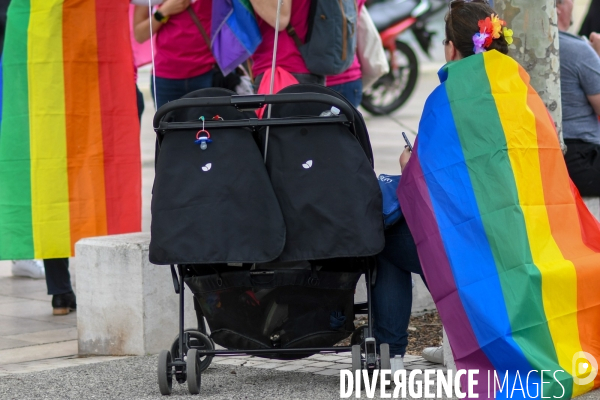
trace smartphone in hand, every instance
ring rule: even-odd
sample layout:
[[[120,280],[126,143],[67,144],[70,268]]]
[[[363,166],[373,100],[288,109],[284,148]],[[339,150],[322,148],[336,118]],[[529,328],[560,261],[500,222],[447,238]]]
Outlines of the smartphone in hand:
[[[405,133],[406,132],[402,132],[403,137],[405,141],[410,152],[412,152],[413,148],[410,142]]]

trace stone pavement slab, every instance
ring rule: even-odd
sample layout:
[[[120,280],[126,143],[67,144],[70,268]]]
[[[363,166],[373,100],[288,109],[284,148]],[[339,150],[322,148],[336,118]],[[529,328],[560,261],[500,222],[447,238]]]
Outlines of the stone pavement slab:
[[[52,316],[51,296],[47,296],[45,281],[21,277],[13,277],[11,271],[11,263],[6,261],[0,261],[0,327],[0,364],[6,372],[5,365],[14,365],[9,370],[17,372],[19,363],[77,355],[76,315],[72,313],[65,316]],[[73,281],[75,276],[75,267],[71,268]]]
[[[77,355],[77,340],[66,341],[35,345],[31,345],[20,347],[0,350],[0,366],[7,364],[14,364],[29,361],[48,359]]]
[[[157,356],[127,358],[95,363],[80,358],[81,364],[61,369],[60,374],[55,371],[30,371],[2,376],[0,370],[0,399],[42,399],[49,400],[94,399],[98,400],[117,399],[121,400],[138,399],[166,399],[159,393],[156,381]],[[301,373],[297,371],[281,371],[274,369],[264,369],[222,365],[212,365],[202,375],[201,392],[199,398],[208,400],[225,399],[298,399],[304,400],[339,399],[340,384],[339,371],[320,370],[315,373]],[[190,399],[186,386],[173,382],[173,393],[168,399]],[[583,400],[600,400],[600,392],[596,391],[577,398]],[[375,399],[381,398],[379,390],[375,390]],[[364,390],[360,398],[366,398]]]

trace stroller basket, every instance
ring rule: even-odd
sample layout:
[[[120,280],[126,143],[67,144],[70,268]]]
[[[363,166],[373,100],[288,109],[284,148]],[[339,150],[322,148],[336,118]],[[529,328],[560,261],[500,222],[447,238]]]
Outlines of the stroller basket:
[[[354,329],[354,291],[361,272],[317,271],[314,267],[302,269],[249,270],[199,276],[186,277],[185,282],[195,295],[211,330],[211,338],[218,344],[229,349],[265,349],[315,347],[329,347],[350,335]],[[311,354],[292,355],[293,358],[305,357]]]

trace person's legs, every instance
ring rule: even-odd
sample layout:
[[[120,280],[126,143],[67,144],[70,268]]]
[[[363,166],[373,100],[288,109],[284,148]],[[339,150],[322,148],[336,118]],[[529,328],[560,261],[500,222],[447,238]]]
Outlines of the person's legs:
[[[60,258],[56,259],[44,259],[44,264],[46,275],[46,281],[48,294],[53,296],[52,301],[53,315],[63,315],[67,314],[71,311],[76,309],[76,299],[72,289],[70,274],[68,269],[69,263],[69,258]]]
[[[143,113],[145,107],[143,95],[136,83],[136,98],[137,102],[138,118],[141,123],[141,117]]]
[[[566,139],[567,151],[565,159],[570,177],[582,196],[589,196],[593,197],[600,196],[600,145],[585,142],[578,140],[572,140]]]
[[[330,88],[336,91],[341,94],[352,104],[356,107],[358,107],[362,100],[362,79],[357,80],[337,85],[330,86]]]
[[[213,72],[212,70],[204,74],[195,77],[184,79],[172,79],[156,77],[154,78],[156,82],[156,99],[157,107],[159,108],[168,102],[179,99],[190,92],[204,88],[212,87]],[[151,76],[151,90],[154,94],[154,82]]]
[[[156,99],[155,99],[157,108],[159,108],[163,105],[171,101],[179,99],[187,93],[186,88],[186,79],[173,79],[154,77],[156,85],[154,89],[154,82],[151,76],[151,88],[152,92],[156,91]]]
[[[212,70],[204,74],[194,77],[186,79],[185,86],[186,94],[196,90],[212,87],[213,83],[213,77],[214,73]]]
[[[411,271],[422,276],[422,272],[414,240],[403,217],[397,224],[385,231],[386,241],[385,249],[377,256],[377,273],[376,280],[372,293],[373,324],[375,337],[378,344],[388,343],[390,347],[390,356],[405,355],[408,338],[407,330],[411,314],[412,302],[412,288]]]
[[[48,294],[51,295],[57,295],[72,292],[70,274],[68,269],[69,265],[69,258],[59,258],[57,259],[44,259],[44,265],[46,273],[46,279]]]

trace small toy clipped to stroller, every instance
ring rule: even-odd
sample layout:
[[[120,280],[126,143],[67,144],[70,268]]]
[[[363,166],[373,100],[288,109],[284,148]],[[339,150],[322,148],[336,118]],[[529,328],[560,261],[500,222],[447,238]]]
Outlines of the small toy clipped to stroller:
[[[365,124],[359,112],[336,92],[318,85],[293,85],[274,95],[238,96],[225,89],[215,88],[199,90],[161,107],[154,118],[154,127],[157,134],[156,176],[153,188],[150,262],[170,266],[175,290],[180,296],[179,335],[171,349],[159,353],[158,380],[161,394],[171,394],[173,377],[181,384],[187,381],[189,393],[199,394],[202,372],[216,355],[247,355],[283,359],[297,359],[320,353],[352,352],[352,370],[390,369],[389,345],[377,346],[369,325],[357,332],[354,326],[355,314],[367,314],[371,320],[371,289],[375,267],[375,257],[384,247],[381,193],[373,167],[373,156]],[[184,331],[184,285],[193,292],[199,330]],[[367,303],[354,305],[355,288],[362,273],[367,277]],[[272,107],[270,119],[258,119],[253,111],[268,104]],[[352,347],[334,346],[352,334]],[[341,112],[320,114],[333,108]],[[216,351],[216,343],[225,349]]]

